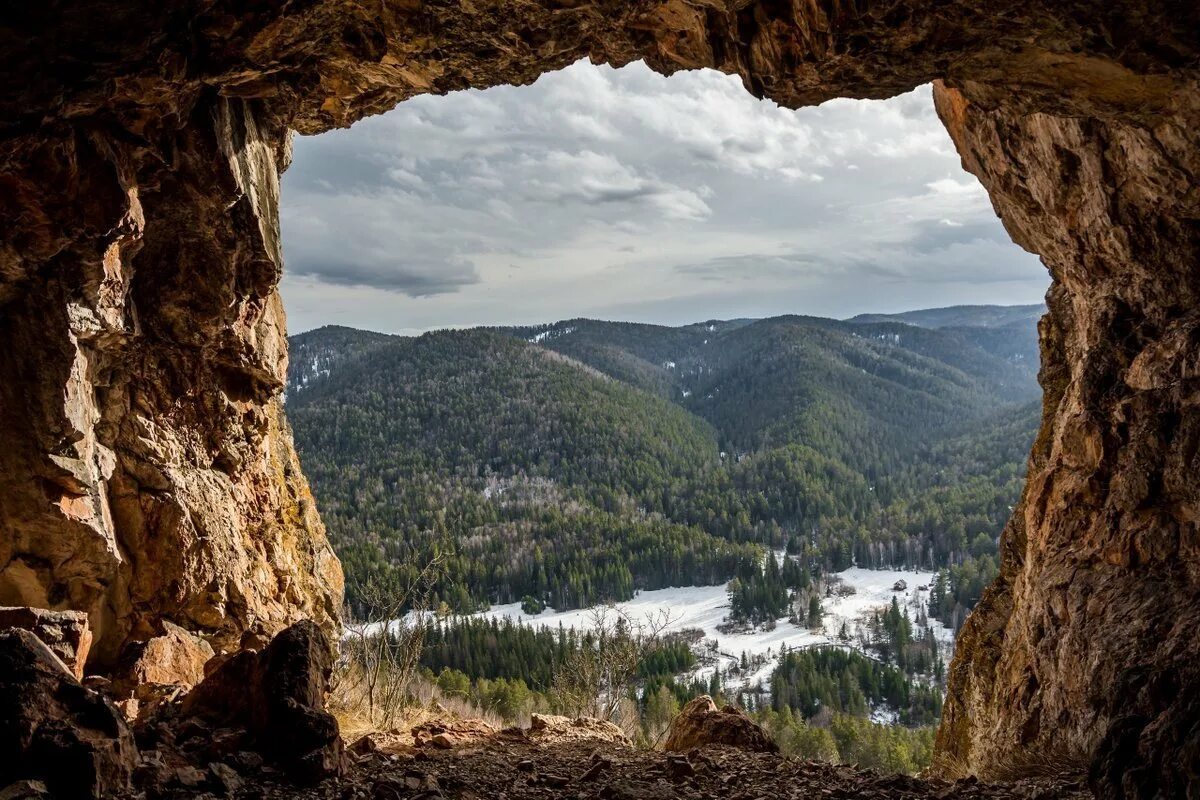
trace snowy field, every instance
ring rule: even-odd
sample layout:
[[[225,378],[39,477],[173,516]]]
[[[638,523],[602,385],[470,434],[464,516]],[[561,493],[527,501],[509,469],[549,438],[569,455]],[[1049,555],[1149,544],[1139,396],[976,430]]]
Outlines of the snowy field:
[[[837,638],[844,622],[853,644],[857,645],[858,629],[874,610],[889,607],[894,596],[914,621],[928,598],[928,588],[935,576],[931,572],[880,570],[853,568],[837,574],[843,585],[854,588],[854,594],[822,598],[822,630],[814,631],[791,624],[786,617],[778,620],[773,631],[757,629],[743,633],[724,634],[717,629],[730,610],[725,585],[671,588],[641,592],[630,601],[614,604],[614,608],[637,624],[668,613],[670,621],[667,631],[698,629],[703,630],[706,644],[712,641],[723,669],[738,662],[742,653],[766,656],[767,664],[750,674],[728,682],[730,686],[748,685],[767,680],[782,650],[828,644],[846,645]],[[557,612],[550,608],[537,615],[525,614],[518,603],[495,606],[477,616],[512,620],[553,629],[560,627],[582,630],[592,626],[595,613],[590,609]],[[953,644],[953,631],[932,619],[935,633],[948,655]],[[710,676],[716,665],[708,664],[695,673],[701,677]],[[894,584],[902,580],[908,585],[906,591],[893,591]]]

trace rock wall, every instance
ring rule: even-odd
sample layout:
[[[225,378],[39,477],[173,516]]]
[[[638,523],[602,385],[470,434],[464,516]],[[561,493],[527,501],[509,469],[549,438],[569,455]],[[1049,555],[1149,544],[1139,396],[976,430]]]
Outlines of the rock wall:
[[[100,121],[51,127],[5,140],[0,299],[0,427],[0,604],[86,610],[97,640],[90,653],[93,668],[115,663],[127,643],[161,634],[163,619],[205,635],[219,649],[237,648],[246,633],[272,633],[297,618],[312,617],[331,629],[340,603],[342,579],[294,453],[279,397],[287,367],[282,305],[275,288],[280,272],[277,165],[286,152],[286,137],[259,129],[251,103],[203,92],[168,126],[161,119],[137,132]]]
[[[709,66],[740,75],[749,91],[793,107],[837,96],[884,97],[937,78],[939,109],[969,169],[979,176],[1016,241],[1041,255],[1055,279],[1043,328],[1045,413],[1024,500],[1005,537],[1003,574],[973,617],[959,648],[939,747],[945,763],[976,771],[998,770],[1059,740],[1082,752],[1103,740],[1112,764],[1149,742],[1162,754],[1178,720],[1176,662],[1200,656],[1189,637],[1200,579],[1196,524],[1198,199],[1200,6],[1144,0],[486,0],[323,0],[259,5],[213,0],[48,0],[6,14],[0,32],[0,342],[0,423],[8,434],[0,456],[0,603],[85,609],[98,633],[93,659],[102,663],[167,619],[232,647],[245,632],[309,615],[330,624],[341,581],[294,456],[278,400],[286,354],[279,297],[278,174],[287,164],[289,129],[312,134],[382,111],[413,95],[531,80],[582,57],[620,65],[641,57],[660,72]]]
[[[1042,256],[1054,278],[1041,328],[1044,421],[1032,455],[1025,494],[1002,540],[1002,573],[969,619],[959,644],[938,745],[945,757],[962,759],[973,771],[1003,772],[1035,757],[1067,762],[1087,760],[1099,744],[1103,760],[1125,746],[1125,771],[1150,764],[1154,779],[1185,781],[1200,747],[1200,732],[1175,753],[1133,753],[1199,692],[1195,631],[1200,623],[1200,369],[1200,140],[1200,91],[1181,93],[1176,108],[1149,121],[1103,121],[1045,114],[1016,115],[968,101],[969,83],[960,90],[936,88],[938,111],[963,155],[964,166],[981,178],[1014,240]],[[1116,728],[1124,742],[1103,741]],[[1183,794],[1180,781],[1168,792]]]

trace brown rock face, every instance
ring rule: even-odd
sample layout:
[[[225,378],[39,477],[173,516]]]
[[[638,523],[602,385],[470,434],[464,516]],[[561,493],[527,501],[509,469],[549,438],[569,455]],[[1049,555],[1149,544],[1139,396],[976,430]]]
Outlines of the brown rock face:
[[[1055,279],[1042,328],[1044,422],[1031,459],[1027,488],[1002,542],[1002,573],[969,620],[959,645],[938,746],[943,755],[964,759],[976,772],[1003,769],[1018,749],[1084,759],[1115,728],[1130,751],[1125,767],[1147,769],[1179,792],[1189,779],[1186,754],[1200,749],[1200,728],[1185,735],[1177,717],[1186,707],[1194,725],[1196,626],[1200,619],[1200,484],[1196,484],[1200,431],[1197,359],[1200,352],[1200,249],[1197,124],[1200,96],[1193,90],[1176,98],[1176,111],[1146,122],[1124,117],[1105,121],[1039,114],[1021,115],[972,103],[969,83],[960,91],[939,87],[937,106],[969,169],[981,178],[1014,240],[1042,256]],[[1117,796],[1123,792],[1110,782],[1095,787]],[[1163,725],[1180,738],[1167,746]],[[1111,761],[1110,742],[1097,757]]]
[[[279,401],[286,355],[279,297],[278,174],[287,165],[289,128],[312,134],[376,113],[416,94],[530,81],[581,56],[619,65],[641,57],[661,72],[709,66],[740,75],[749,90],[793,107],[837,96],[883,97],[937,79],[939,110],[969,169],[981,178],[1015,240],[1041,255],[1054,278],[1042,331],[1045,411],[1024,498],[1004,538],[1002,575],[970,621],[959,648],[938,749],[945,761],[983,773],[1057,745],[1085,753],[1103,742],[1097,762],[1167,781],[1197,780],[1185,765],[1196,734],[1184,699],[1196,686],[1179,667],[1200,660],[1200,490],[1198,484],[1200,369],[1200,5],[1146,0],[879,0],[642,0],[437,2],[325,0],[275,4],[126,0],[24,4],[0,23],[0,342],[0,603],[87,611],[96,635],[95,664],[112,662],[128,642],[151,638],[164,618],[205,636],[219,649],[309,615],[329,627],[340,595],[340,577],[295,458]],[[1143,784],[1114,784],[1099,765],[1096,785],[1111,793],[1143,791]]]
[[[719,710],[710,696],[703,695],[688,702],[672,722],[664,749],[669,751],[682,752],[708,745],[725,745],[754,752],[777,753],[779,748],[767,732],[740,710],[729,705]]]
[[[0,787],[20,779],[40,779],[56,797],[97,798],[113,796],[128,790],[138,756],[132,733],[114,707],[96,693],[82,686],[45,644],[32,633],[21,628],[0,632]]]
[[[0,429],[6,432],[0,455],[0,603],[86,611],[96,638],[91,657],[98,669],[113,665],[128,643],[156,636],[164,619],[203,635],[218,649],[236,648],[248,630],[269,635],[299,618],[315,618],[332,632],[343,582],[296,458],[278,396],[287,369],[282,311],[275,289],[281,262],[277,237],[278,158],[287,149],[281,134],[265,140],[246,102],[213,98],[201,107],[188,102],[183,119],[133,135],[66,129],[29,136],[0,135],[0,342],[0,376]]]
[[[0,630],[19,628],[32,632],[56,655],[79,681],[84,678],[84,668],[92,641],[92,637],[86,614],[76,611],[53,611],[23,607],[0,607]]]

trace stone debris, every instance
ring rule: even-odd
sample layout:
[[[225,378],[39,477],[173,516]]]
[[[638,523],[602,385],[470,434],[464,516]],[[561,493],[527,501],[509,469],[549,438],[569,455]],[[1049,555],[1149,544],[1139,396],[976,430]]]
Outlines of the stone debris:
[[[242,651],[220,663],[183,701],[180,713],[185,721],[230,730],[229,744],[244,742],[297,782],[314,781],[344,770],[343,745],[336,720],[324,710],[326,688],[333,661],[329,643],[315,623],[302,621],[281,632],[262,652]]]
[[[502,733],[464,749],[444,750],[428,748],[399,755],[394,761],[355,765],[342,777],[300,790],[282,783],[256,786],[255,797],[263,800],[341,800],[345,798],[446,798],[450,800],[766,800],[1081,800],[1092,797],[1080,780],[1046,780],[990,785],[971,778],[955,782],[898,775],[882,775],[848,766],[786,759],[775,753],[755,752],[722,745],[707,746],[684,754],[642,750],[615,743],[577,740],[548,744]]]
[[[134,737],[123,717],[107,699],[83,686],[57,655],[31,631],[15,628],[0,633],[0,787],[23,780],[43,782],[54,796],[73,798],[102,798],[129,790],[138,755]]]
[[[720,744],[757,752],[778,752],[778,747],[768,733],[739,709],[729,705],[719,710],[710,696],[703,695],[688,702],[672,723],[664,749],[671,751],[687,751],[707,745]]]
[[[28,607],[0,607],[0,630],[18,628],[30,631],[42,641],[67,667],[78,680],[84,680],[86,663],[93,639],[87,615],[79,611],[57,611]]]
[[[533,714],[527,735],[531,740],[546,744],[553,744],[571,741],[598,741],[614,743],[628,746],[632,744],[628,737],[619,727],[608,721],[587,717],[570,718],[566,716]]]
[[[439,719],[420,724],[412,728],[412,737],[416,747],[425,747],[430,746],[442,749],[452,749],[494,736],[498,731],[494,726],[482,720],[474,719]]]

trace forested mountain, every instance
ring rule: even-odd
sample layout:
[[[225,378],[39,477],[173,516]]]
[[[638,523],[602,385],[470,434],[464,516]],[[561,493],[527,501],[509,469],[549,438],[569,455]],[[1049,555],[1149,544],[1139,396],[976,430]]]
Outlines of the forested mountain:
[[[436,552],[445,560],[446,574],[436,587],[437,600],[461,612],[515,599],[562,608],[627,598],[640,588],[719,583],[750,568],[764,544],[805,556],[814,569],[841,569],[851,564],[946,567],[993,556],[998,533],[1015,501],[1036,418],[1035,365],[1003,353],[1004,341],[981,327],[922,328],[895,322],[863,323],[800,317],[711,322],[677,328],[584,320],[521,328],[439,332],[412,339],[329,327],[295,337],[287,407],[301,457],[349,579],[351,599],[368,574],[403,584]]]
[[[1034,323],[1047,311],[1043,304],[1011,306],[983,305],[962,305],[931,309],[924,309],[892,314],[862,314],[851,318],[848,322],[857,323],[900,322],[915,326],[930,328],[961,327],[993,328],[1006,326],[1016,323],[1027,325]]]

